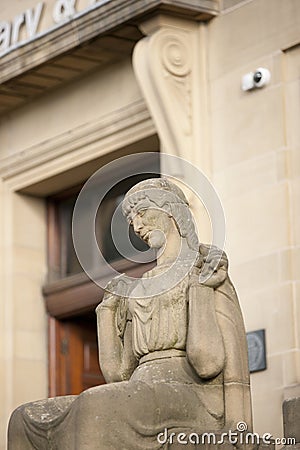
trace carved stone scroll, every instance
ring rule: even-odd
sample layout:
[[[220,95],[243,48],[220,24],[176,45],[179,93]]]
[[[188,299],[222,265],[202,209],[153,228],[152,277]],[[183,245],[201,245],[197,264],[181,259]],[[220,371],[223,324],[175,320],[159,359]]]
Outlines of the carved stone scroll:
[[[140,41],[136,45],[133,56],[133,64],[136,76],[157,129],[162,145],[162,150],[169,154],[184,157],[206,170],[208,166],[206,151],[208,141],[206,137],[207,129],[205,122],[207,118],[206,109],[206,94],[204,54],[204,33],[203,26],[190,22],[168,18],[162,16],[143,24],[141,28],[148,36]]]

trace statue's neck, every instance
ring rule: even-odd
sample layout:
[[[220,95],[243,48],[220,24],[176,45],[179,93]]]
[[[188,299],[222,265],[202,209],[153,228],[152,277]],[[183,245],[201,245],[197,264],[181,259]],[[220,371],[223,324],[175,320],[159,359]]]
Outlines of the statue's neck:
[[[158,249],[157,266],[163,265],[174,262],[175,260],[179,258],[181,259],[190,257],[193,252],[189,247],[186,239],[181,237],[178,233],[170,233],[167,237],[166,244],[162,248]]]

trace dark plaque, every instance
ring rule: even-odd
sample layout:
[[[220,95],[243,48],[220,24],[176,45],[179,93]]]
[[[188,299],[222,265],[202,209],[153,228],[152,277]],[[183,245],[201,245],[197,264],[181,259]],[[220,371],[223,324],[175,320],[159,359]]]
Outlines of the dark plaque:
[[[248,353],[249,367],[250,373],[265,370],[266,368],[266,359],[265,336],[265,329],[260,329],[262,330],[257,330],[252,332],[248,332],[247,335]]]

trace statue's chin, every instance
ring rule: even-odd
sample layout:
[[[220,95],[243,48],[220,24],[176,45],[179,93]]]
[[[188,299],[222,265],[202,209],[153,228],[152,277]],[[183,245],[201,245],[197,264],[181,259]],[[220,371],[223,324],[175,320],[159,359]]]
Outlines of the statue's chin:
[[[153,248],[158,249],[164,246],[166,241],[165,236],[165,234],[160,230],[153,230],[149,235],[148,242],[147,242],[150,247]]]

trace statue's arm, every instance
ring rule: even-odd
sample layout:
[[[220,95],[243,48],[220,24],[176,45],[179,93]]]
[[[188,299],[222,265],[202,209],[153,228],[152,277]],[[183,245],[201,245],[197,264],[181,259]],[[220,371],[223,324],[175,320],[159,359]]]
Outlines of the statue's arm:
[[[223,370],[225,363],[225,350],[222,335],[217,322],[214,300],[214,288],[195,282],[189,287],[189,305],[187,343],[186,352],[187,350],[187,357],[190,363],[201,378],[208,379],[215,377]]]
[[[228,277],[228,262],[226,254],[217,247],[201,244],[199,248],[199,258],[191,274],[189,293],[189,317],[187,341],[187,355],[192,365],[200,377],[208,379],[216,376],[224,369],[225,363],[225,349],[222,334],[218,324],[216,312],[216,290],[226,285],[227,289]]]
[[[107,383],[123,381],[128,380],[133,372],[137,365],[137,361],[133,353],[132,340],[132,322],[126,319],[126,313],[125,311],[124,328],[121,334],[117,322],[117,315],[121,297],[110,292],[106,291],[102,303],[100,303],[96,310],[97,315],[98,333],[99,363],[104,377]]]
[[[231,280],[228,275],[227,276],[222,284],[216,288],[216,292],[224,295],[233,300],[234,302],[237,306],[239,311],[240,311],[240,308],[237,294],[234,286]]]

